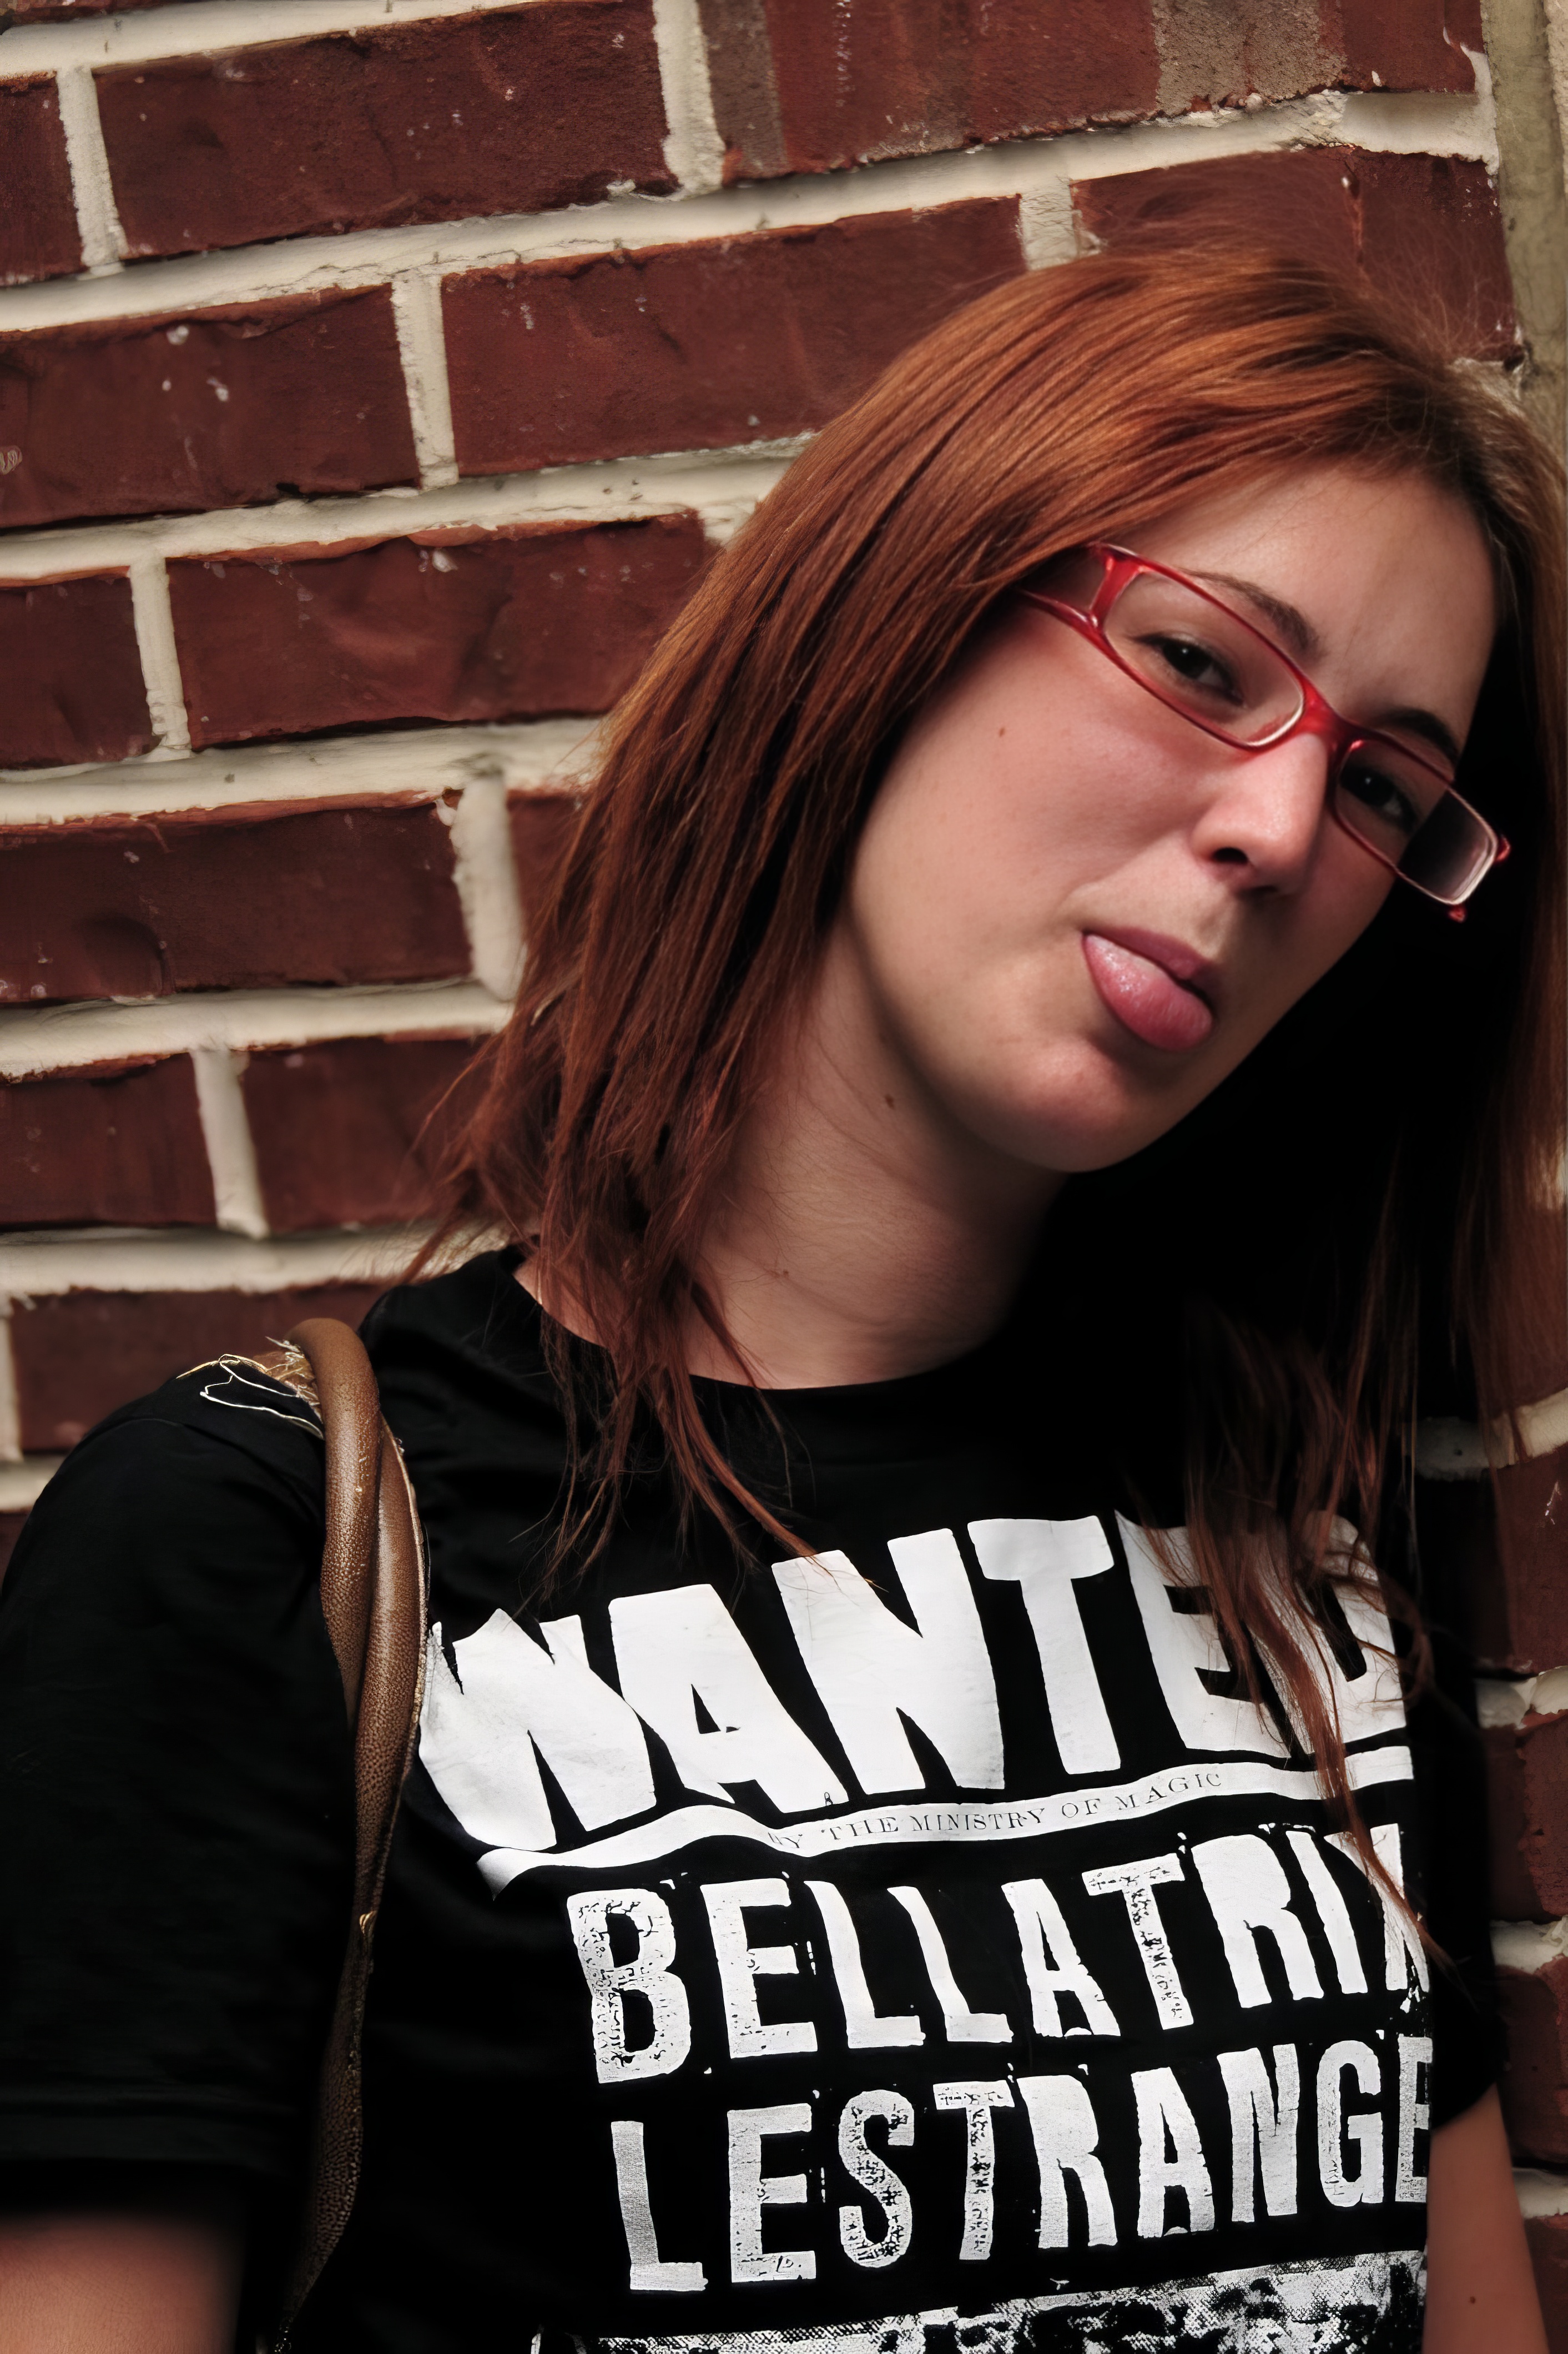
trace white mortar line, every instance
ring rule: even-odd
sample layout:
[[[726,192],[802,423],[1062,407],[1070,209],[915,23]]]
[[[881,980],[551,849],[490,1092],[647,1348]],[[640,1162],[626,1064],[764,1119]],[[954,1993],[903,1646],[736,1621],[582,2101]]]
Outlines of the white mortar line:
[[[523,911],[513,854],[506,788],[499,779],[484,779],[468,785],[452,814],[451,828],[456,885],[467,928],[475,980],[499,1001],[507,1002],[515,991],[521,975],[524,947]]]
[[[459,479],[446,354],[440,276],[422,271],[405,271],[392,281],[392,304],[421,485],[426,490],[455,484]]]
[[[216,991],[141,1002],[85,1002],[52,1007],[15,1006],[0,1010],[0,1078],[16,1079],[135,1056],[257,1050],[342,1038],[387,1034],[484,1034],[503,1025],[509,1009],[486,988],[470,981],[388,987]]]
[[[1065,179],[1021,196],[1019,202],[1019,235],[1025,265],[1030,270],[1044,268],[1076,257],[1079,246],[1070,184]]]
[[[73,1289],[200,1291],[231,1289],[252,1293],[337,1282],[391,1282],[397,1278],[412,1259],[426,1229],[413,1227],[255,1240],[209,1230],[90,1232],[0,1238],[0,1296],[26,1299],[59,1296]]]
[[[1556,1668],[1516,1680],[1481,1676],[1476,1681],[1478,1718],[1483,1728],[1518,1728],[1529,1714],[1541,1718],[1568,1712],[1568,1668]]]
[[[29,1458],[15,1463],[0,1463],[0,1511],[29,1511],[64,1458],[57,1454]]]
[[[808,437],[756,445],[737,451],[619,460],[473,481],[431,491],[385,491],[354,498],[280,502],[269,506],[72,526],[0,538],[0,580],[49,578],[58,574],[132,567],[139,557],[226,556],[254,550],[372,542],[427,530],[490,531],[537,524],[587,525],[694,511],[715,537],[733,530],[774,483]]]
[[[11,1331],[11,1311],[9,1300],[0,1304],[0,1465],[11,1465],[22,1460],[19,1406]]]
[[[158,748],[165,755],[189,752],[190,737],[165,564],[158,550],[143,546],[128,550],[125,559],[131,582],[133,617],[152,727]]]
[[[116,207],[93,80],[86,63],[64,65],[56,74],[59,111],[71,180],[85,270],[93,277],[121,273],[127,249]]]
[[[367,287],[412,270],[438,275],[530,260],[729,238],[769,228],[800,227],[991,197],[1052,198],[1059,207],[1070,182],[1222,157],[1343,143],[1378,153],[1430,154],[1490,164],[1497,152],[1489,97],[1331,91],[1253,110],[1229,109],[863,165],[850,171],[799,175],[675,197],[626,196],[558,210],[292,239],[234,250],[143,261],[111,282],[84,277],[0,291],[0,332],[27,332],[76,322],[184,312],[207,305],[258,302],[296,292]]]
[[[723,182],[724,147],[715,121],[705,37],[696,0],[652,0],[653,21],[668,132],[663,145],[665,164],[683,192],[694,195],[718,189]]]
[[[339,31],[372,30],[438,17],[470,16],[517,5],[519,0],[289,0],[286,15],[274,0],[189,0],[189,5],[164,6],[145,13],[78,22],[17,27],[0,34],[0,75],[29,74],[72,66],[129,65]]]
[[[202,1131],[214,1188],[217,1224],[221,1230],[258,1239],[265,1238],[270,1231],[264,1207],[253,1138],[249,1129],[241,1083],[249,1055],[224,1047],[201,1046],[191,1052]]]
[[[1514,2171],[1514,2183],[1521,2212],[1527,2220],[1553,2216],[1568,2212],[1568,2176],[1536,2168],[1516,2168]]]
[[[0,826],[54,824],[88,818],[163,814],[264,803],[370,797],[378,800],[430,800],[480,779],[496,779],[510,791],[567,786],[588,771],[596,721],[578,719],[426,727],[259,744],[196,753],[174,760],[162,751],[101,766],[79,764],[46,770],[0,770]]]
[[[1532,1973],[1568,1956],[1568,1921],[1559,1919],[1545,1923],[1525,1922],[1496,1922],[1491,1925],[1491,1951],[1498,1965]]]
[[[1446,1417],[1432,1417],[1418,1427],[1414,1466],[1421,1476],[1436,1479],[1483,1478],[1492,1467],[1505,1468],[1516,1460],[1514,1436],[1508,1418],[1499,1417],[1486,1434],[1475,1424]],[[1520,1457],[1529,1460],[1568,1445],[1568,1389],[1517,1410]]]
[[[1495,96],[1489,61],[1484,50],[1458,44],[1470,67],[1475,80],[1478,130],[1486,149],[1482,158],[1491,177],[1495,180],[1500,166],[1500,150],[1498,137]]]

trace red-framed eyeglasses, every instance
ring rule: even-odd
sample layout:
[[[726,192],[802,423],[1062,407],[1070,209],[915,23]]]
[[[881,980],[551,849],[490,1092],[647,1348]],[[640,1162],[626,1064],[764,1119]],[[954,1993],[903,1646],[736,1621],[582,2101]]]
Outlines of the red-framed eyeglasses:
[[[1234,749],[1259,753],[1302,733],[1319,737],[1329,754],[1329,807],[1345,831],[1403,879],[1457,915],[1492,866],[1508,855],[1508,843],[1455,790],[1451,771],[1389,735],[1358,726],[1334,711],[1305,673],[1262,631],[1181,573],[1107,543],[1095,543],[1069,551],[1019,586],[1019,596],[1075,629],[1129,677],[1172,711]]]

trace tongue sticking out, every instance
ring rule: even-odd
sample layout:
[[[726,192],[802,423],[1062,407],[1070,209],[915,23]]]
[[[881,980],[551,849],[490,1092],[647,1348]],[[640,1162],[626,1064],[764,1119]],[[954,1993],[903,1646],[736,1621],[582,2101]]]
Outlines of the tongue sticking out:
[[[1170,1051],[1187,1051],[1202,1044],[1212,1032],[1214,1017],[1209,1006],[1196,992],[1173,980],[1162,966],[1090,931],[1083,936],[1085,959],[1097,991],[1107,1007],[1133,1034],[1145,1043]]]

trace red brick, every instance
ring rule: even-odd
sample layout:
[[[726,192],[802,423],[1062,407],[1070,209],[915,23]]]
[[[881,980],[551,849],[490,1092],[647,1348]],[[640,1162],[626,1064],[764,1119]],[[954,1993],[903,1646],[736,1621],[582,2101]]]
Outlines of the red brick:
[[[1472,1615],[1470,1635],[1474,1654],[1486,1667],[1531,1674],[1568,1663],[1568,1449],[1503,1469],[1492,1479],[1422,1480],[1417,1490],[1422,1555],[1440,1591],[1468,1595]]]
[[[394,1224],[415,1217],[428,1207],[433,1160],[450,1128],[437,1108],[472,1058],[473,1040],[353,1038],[251,1055],[242,1084],[268,1221],[275,1232]]]
[[[1478,355],[1499,355],[1515,348],[1517,333],[1497,196],[1483,165],[1438,156],[1383,154],[1342,148],[1218,159],[1074,183],[1074,196],[1082,228],[1103,243],[1179,230],[1185,236],[1268,244],[1360,271],[1381,296],[1444,328],[1462,349]]]
[[[1498,1474],[1490,1561],[1476,1545],[1477,1652],[1489,1664],[1533,1673],[1568,1663],[1568,1453],[1566,1449],[1524,1462]]]
[[[233,246],[305,233],[548,208],[596,201],[618,182],[662,192],[674,186],[662,157],[664,122],[650,0],[535,0],[516,10],[280,43],[101,71],[95,79],[119,214],[132,253],[144,255]]]
[[[81,268],[82,257],[56,86],[52,76],[0,85],[0,151],[6,162],[7,201],[0,212],[0,285],[72,273]]]
[[[216,1211],[190,1060],[177,1056],[147,1063],[0,1084],[0,1225],[9,1226],[211,1225]]]
[[[580,801],[571,795],[522,790],[511,795],[509,805],[511,836],[525,928],[532,928],[549,896],[580,811]]]
[[[313,810],[265,808],[0,832],[0,1000],[146,997],[195,989],[408,981],[453,976],[468,970],[469,956],[453,879],[450,837],[439,809],[336,803]]]
[[[820,428],[864,388],[895,355],[953,309],[1023,270],[1014,198],[856,218],[823,226],[473,272],[447,281],[444,301],[458,458],[463,472],[483,474],[616,455],[748,441]]]
[[[1461,48],[1446,37],[1444,0],[1323,0],[1314,7],[1284,7],[1253,0],[1224,9],[1166,7],[1160,16],[1161,110],[1169,112],[1246,103],[1249,99],[1283,100],[1322,89],[1468,91],[1474,77]]]
[[[1417,1491],[1422,1553],[1442,1592],[1469,1596],[1471,1650],[1486,1665],[1528,1674],[1568,1664],[1568,1448],[1520,1462],[1491,1479],[1420,1481]],[[1513,1396],[1528,1404],[1568,1389],[1568,1275],[1564,1269],[1564,1225],[1561,1212],[1542,1218],[1501,1318],[1514,1361],[1507,1373]]]
[[[726,176],[732,181],[789,171],[824,171],[872,159],[933,152],[1151,113],[1158,104],[1159,69],[1149,0],[702,0],[718,125],[726,147]]]
[[[701,524],[688,514],[630,524],[504,532],[439,531],[341,550],[277,551],[172,563],[168,573],[194,744],[200,745],[414,718],[481,721],[603,711],[621,694],[691,587],[706,552]]]
[[[204,1293],[101,1293],[84,1290],[15,1302],[11,1325],[24,1449],[34,1453],[68,1449],[103,1416],[221,1352],[256,1354],[305,1317],[329,1315],[356,1325],[383,1286],[341,1284],[266,1294],[222,1291]]]
[[[22,767],[120,758],[149,749],[154,742],[134,625],[130,583],[122,574],[96,574],[58,580],[0,586],[0,673],[6,684],[0,704],[0,767]]]
[[[288,494],[344,493],[415,481],[418,471],[389,292],[380,287],[366,292],[312,294],[246,308],[72,326],[0,339],[0,445],[19,454],[0,482],[0,524],[14,526],[82,515],[125,514],[237,505]]]
[[[1558,1958],[1539,1970],[1499,1969],[1499,1988],[1509,2054],[1499,2087],[1510,2144],[1517,2158],[1553,2164],[1568,2163],[1568,1962]]]
[[[1530,2219],[1526,2224],[1526,2235],[1534,2269],[1545,2322],[1549,2354],[1568,2354],[1568,2214]]]
[[[1494,1728],[1484,1733],[1488,1772],[1494,1915],[1505,1919],[1554,1918],[1568,1913],[1568,1712],[1527,1719],[1520,1729]]]
[[[1466,39],[1478,50],[1483,48],[1478,8],[1473,4],[1457,10],[1444,0],[1340,0],[1325,11],[1325,36],[1341,53],[1340,85],[1360,89],[1379,86],[1400,90],[1467,91],[1474,88],[1474,74],[1459,43]]]

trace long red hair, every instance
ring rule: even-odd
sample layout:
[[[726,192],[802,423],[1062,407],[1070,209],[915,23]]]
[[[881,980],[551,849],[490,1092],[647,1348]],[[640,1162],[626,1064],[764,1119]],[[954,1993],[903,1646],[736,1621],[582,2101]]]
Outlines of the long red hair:
[[[1094,1267],[1091,1289],[1052,1288],[1047,1331],[1083,1352],[1086,1389],[1113,1425],[1134,1335],[1165,1415],[1184,1415],[1186,1510],[1196,1567],[1241,1660],[1267,1659],[1330,1787],[1347,1805],[1342,1750],[1307,1657],[1347,1567],[1326,1535],[1335,1514],[1379,1533],[1418,1399],[1488,1412],[1518,1399],[1543,1347],[1518,1321],[1532,1288],[1520,1275],[1549,1222],[1562,1137],[1563,610],[1560,473],[1493,375],[1432,348],[1340,280],[1298,260],[1172,253],[1099,254],[1012,282],[955,316],[904,355],[810,447],[715,561],[618,711],[551,900],[535,928],[516,1013],[485,1055],[480,1103],[450,1168],[443,1237],[483,1228],[524,1240],[601,1343],[600,1377],[547,1325],[579,1452],[562,1549],[604,1527],[650,1416],[689,1504],[789,1534],[744,1487],[704,1420],[683,1356],[693,1310],[724,1331],[699,1275],[704,1232],[738,1125],[813,972],[869,804],[901,732],[1010,586],[1078,542],[1128,536],[1181,502],[1328,462],[1423,475],[1467,502],[1494,549],[1505,617],[1465,761],[1462,787],[1515,844],[1461,928],[1398,891],[1360,944],[1200,1112],[1134,1163],[1070,1185],[1050,1224],[1075,1239],[1057,1264]]]

